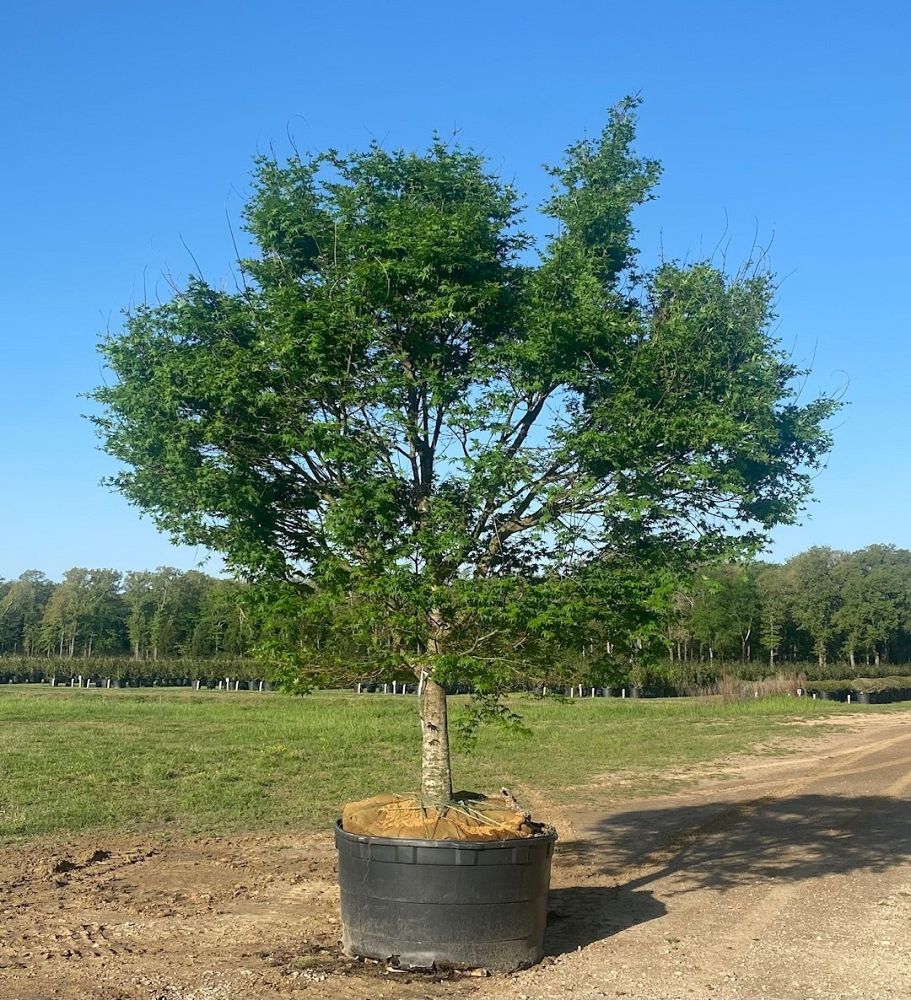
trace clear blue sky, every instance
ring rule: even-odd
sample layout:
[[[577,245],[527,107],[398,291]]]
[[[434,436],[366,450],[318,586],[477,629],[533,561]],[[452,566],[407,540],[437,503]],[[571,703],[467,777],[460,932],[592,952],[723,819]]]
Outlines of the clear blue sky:
[[[852,404],[838,420],[836,447],[805,525],[778,531],[772,554],[781,558],[815,543],[851,548],[878,541],[910,546],[909,396],[911,81],[907,58],[911,16],[902,2],[578,2],[346,3],[277,2],[7,2],[0,13],[0,105],[4,110],[0,187],[2,266],[0,270],[0,470],[0,577],[39,567],[55,577],[72,564],[132,568],[197,565],[205,552],[174,547],[121,499],[97,485],[113,465],[98,451],[79,396],[101,379],[96,338],[131,300],[165,289],[164,272],[182,279],[194,268],[183,240],[212,281],[227,280],[233,251],[226,216],[236,223],[256,150],[289,151],[289,133],[300,147],[424,144],[433,129],[460,133],[538,202],[547,185],[540,165],[582,134],[599,130],[607,106],[628,92],[643,94],[639,148],[665,164],[659,198],[638,216],[645,263],[664,255],[698,258],[723,241],[736,264],[755,241],[772,243],[771,264],[782,276],[780,337],[799,359],[814,364],[809,390],[845,391]]]

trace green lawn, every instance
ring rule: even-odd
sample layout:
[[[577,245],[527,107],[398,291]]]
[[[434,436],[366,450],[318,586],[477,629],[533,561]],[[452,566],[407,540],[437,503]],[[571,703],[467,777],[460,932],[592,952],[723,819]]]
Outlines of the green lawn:
[[[418,732],[415,696],[357,695],[337,692],[294,698],[280,694],[81,690],[12,686],[0,690],[0,839],[97,829],[124,830],[163,826],[185,833],[327,827],[344,801],[384,791],[412,790],[418,784]],[[661,788],[667,769],[716,760],[744,751],[772,750],[795,731],[789,724],[797,717],[824,721],[827,716],[868,709],[787,697],[727,705],[687,699],[645,701],[592,699],[563,702],[515,698],[532,735],[490,729],[483,733],[473,754],[455,756],[456,785],[481,790],[533,787],[558,800],[585,799],[585,785],[611,775],[636,778],[639,791]],[[803,726],[801,737],[819,730]]]

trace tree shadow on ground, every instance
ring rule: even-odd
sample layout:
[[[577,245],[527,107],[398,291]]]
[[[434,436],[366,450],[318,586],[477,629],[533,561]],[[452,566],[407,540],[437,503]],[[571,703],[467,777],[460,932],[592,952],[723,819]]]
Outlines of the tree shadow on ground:
[[[551,889],[544,946],[546,955],[556,956],[604,939],[631,927],[665,915],[667,907],[648,890],[630,890],[626,886],[608,887],[591,886]]]
[[[552,908],[558,916],[548,937],[548,953],[563,953],[668,912],[667,907],[644,887],[670,877],[660,892],[664,900],[694,890],[724,891],[755,882],[800,881],[830,875],[864,871],[882,872],[911,860],[911,800],[879,796],[808,795],[629,810],[608,816],[591,829],[589,838],[562,844],[557,864],[588,867],[591,877],[616,880],[616,887],[559,889],[552,892]]]

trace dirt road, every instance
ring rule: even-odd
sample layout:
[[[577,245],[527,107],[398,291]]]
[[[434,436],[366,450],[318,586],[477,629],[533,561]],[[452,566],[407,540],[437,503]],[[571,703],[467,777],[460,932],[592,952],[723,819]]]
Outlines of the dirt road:
[[[472,977],[411,974],[349,961],[338,955],[334,856],[329,838],[270,837],[182,840],[160,836],[82,839],[0,851],[0,1000],[273,1000],[278,997],[435,998],[737,997],[756,998],[911,997],[911,718],[910,714],[853,716],[832,735],[793,757],[748,760],[673,797],[608,807],[594,791],[586,809],[554,816],[563,836],[555,865],[546,959],[539,967],[511,976]]]
[[[564,845],[558,885],[551,897],[552,922],[548,949],[558,956],[555,964],[525,972],[498,997],[677,997],[758,998],[911,997],[911,716],[867,717],[811,752],[779,761],[759,760],[739,766],[727,781],[685,795],[639,803],[604,814],[593,810],[573,816],[576,840]]]

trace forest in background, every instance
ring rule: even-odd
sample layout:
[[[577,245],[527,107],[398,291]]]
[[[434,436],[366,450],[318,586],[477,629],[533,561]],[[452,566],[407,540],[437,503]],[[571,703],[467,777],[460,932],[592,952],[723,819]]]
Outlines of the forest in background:
[[[153,571],[118,572],[112,569],[72,568],[56,583],[37,570],[29,570],[13,581],[0,581],[0,655],[65,658],[127,656],[139,661],[181,657],[242,657],[250,654],[255,638],[244,603],[246,585],[234,580],[213,577],[200,572],[163,567]]]
[[[727,671],[742,677],[763,677],[802,666],[807,676],[828,677],[883,673],[893,665],[911,663],[911,551],[888,545],[873,545],[852,553],[816,546],[780,564],[755,561],[706,566],[668,589],[655,601],[653,626],[630,643],[629,637],[607,637],[608,643],[639,651],[628,664],[616,663],[610,677],[637,676],[680,686],[690,682],[710,683]],[[190,658],[236,660],[254,656],[261,645],[275,645],[276,615],[263,614],[249,583],[166,567],[151,571],[72,568],[57,582],[32,569],[14,580],[0,582],[0,655],[10,657],[71,659],[100,657],[152,661]],[[586,667],[585,651],[567,649],[566,663],[557,665],[551,680],[558,683],[560,674],[597,681]],[[304,642],[308,618],[302,613],[297,628],[293,609],[281,609],[280,637],[288,643]],[[352,675],[334,679],[347,684],[360,673],[352,659]]]
[[[681,581],[656,613],[661,624],[653,633],[670,662],[711,664],[715,660],[769,665],[815,660],[818,665],[843,661],[852,666],[911,662],[911,551],[888,545],[872,545],[852,553],[816,546],[782,563],[748,562],[701,567],[689,580]],[[110,569],[70,569],[57,582],[32,569],[14,580],[0,581],[0,655],[61,657],[128,656],[138,660],[180,657],[251,656],[262,636],[263,618],[251,612],[250,586],[239,581],[165,567],[155,570],[123,573]]]
[[[826,547],[813,547],[781,564],[753,562],[703,567],[671,600],[664,636],[670,658],[682,661],[724,659],[746,663],[765,660],[772,669],[779,663],[815,660],[820,668],[831,662],[845,661],[851,667],[911,661],[911,551],[890,545],[872,545],[850,553]]]

